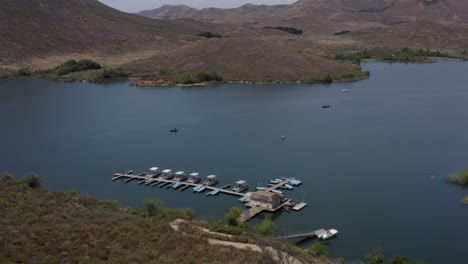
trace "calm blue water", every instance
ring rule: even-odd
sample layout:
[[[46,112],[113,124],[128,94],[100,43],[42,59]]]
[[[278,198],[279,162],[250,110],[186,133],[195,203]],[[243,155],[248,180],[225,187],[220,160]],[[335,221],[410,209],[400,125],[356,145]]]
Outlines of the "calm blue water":
[[[32,171],[41,175],[46,188],[58,191],[74,190],[100,198],[117,200],[124,206],[140,207],[144,198],[161,199],[168,207],[193,207],[200,218],[221,217],[231,206],[240,206],[235,197],[226,196],[208,197],[202,195],[110,181],[112,175],[120,169],[142,171],[154,166],[189,172],[196,171],[204,175],[217,174],[223,185],[243,178],[253,186],[277,177],[293,176],[304,181],[303,186],[287,195],[297,201],[306,200],[309,204],[303,212],[279,214],[275,221],[277,231],[281,233],[309,231],[324,227],[335,227],[341,232],[338,238],[327,242],[328,251],[334,256],[353,260],[362,257],[375,247],[382,247],[386,256],[405,255],[431,263],[468,263],[468,208],[459,201],[468,191],[445,183],[445,176],[468,167],[468,63],[449,61],[429,65],[409,64],[366,63],[362,66],[371,72],[371,78],[362,82],[325,85],[229,85],[201,88],[130,88],[127,83],[97,84],[68,84],[32,79],[0,81],[0,169],[22,176]],[[181,129],[177,135],[167,131],[174,127]],[[320,109],[323,104],[333,105],[331,109]],[[339,89],[349,89],[350,93],[342,93]],[[281,141],[281,135],[287,135],[287,141]]]

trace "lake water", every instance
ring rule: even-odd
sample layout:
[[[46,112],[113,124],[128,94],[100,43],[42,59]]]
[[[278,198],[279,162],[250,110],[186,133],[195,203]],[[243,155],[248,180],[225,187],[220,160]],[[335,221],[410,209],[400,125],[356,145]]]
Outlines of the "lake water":
[[[161,199],[168,207],[193,207],[200,218],[221,217],[231,207],[241,205],[236,198],[222,195],[210,197],[187,190],[183,192],[111,181],[112,175],[122,169],[144,171],[153,166],[219,176],[222,185],[245,179],[253,187],[277,177],[295,177],[303,181],[304,185],[286,194],[298,202],[304,198],[309,205],[299,213],[281,213],[275,219],[276,229],[282,233],[309,231],[324,227],[334,227],[340,231],[339,237],[326,243],[332,256],[355,260],[375,248],[382,247],[386,256],[405,255],[431,263],[468,263],[468,208],[460,202],[468,191],[444,182],[448,174],[468,168],[468,63],[447,61],[429,65],[369,62],[362,65],[372,73],[370,79],[361,82],[324,85],[228,85],[200,88],[131,88],[127,83],[95,84],[70,84],[30,79],[0,81],[0,168],[21,177],[31,171],[41,175],[46,189],[67,191],[71,189],[103,199],[117,200],[124,206],[141,207],[144,198]],[[168,133],[173,126],[179,128],[179,134]],[[331,109],[321,109],[324,104],[331,105]],[[340,89],[350,89],[347,94]],[[313,242],[302,243],[306,247]]]

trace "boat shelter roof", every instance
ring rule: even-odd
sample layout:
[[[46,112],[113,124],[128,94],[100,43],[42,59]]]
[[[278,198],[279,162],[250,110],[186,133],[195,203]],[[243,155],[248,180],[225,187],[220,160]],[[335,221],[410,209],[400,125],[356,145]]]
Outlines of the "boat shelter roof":
[[[169,173],[173,171],[169,169],[164,170],[161,172],[165,173]]]
[[[152,171],[156,171],[159,170],[159,167],[153,167],[148,170]]]
[[[246,184],[246,181],[242,180],[240,180],[236,182],[236,184],[241,185]]]
[[[206,177],[209,179],[215,179],[216,177],[216,175],[210,175]]]
[[[195,177],[200,175],[198,174],[200,173],[195,172],[193,173],[192,173],[189,175]]]
[[[174,174],[178,175],[182,175],[186,173],[183,171],[179,171]]]

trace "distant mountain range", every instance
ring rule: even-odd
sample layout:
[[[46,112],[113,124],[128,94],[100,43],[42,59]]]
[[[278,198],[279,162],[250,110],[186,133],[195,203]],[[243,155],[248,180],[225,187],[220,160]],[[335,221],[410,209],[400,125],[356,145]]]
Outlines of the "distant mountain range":
[[[108,7],[95,0],[3,0],[0,12],[0,71],[24,68],[50,68],[70,58],[92,58],[107,66],[121,66],[137,74],[152,74],[163,68],[169,68],[177,74],[190,73],[205,70],[216,70],[229,80],[296,81],[312,76],[354,71],[351,65],[328,59],[324,55],[335,52],[357,51],[367,49],[399,50],[404,47],[429,48],[459,53],[468,47],[468,1],[462,0],[302,0],[290,5],[245,5],[239,8],[223,9],[216,8],[196,9],[186,6],[164,6],[160,8],[135,14],[129,14]],[[270,28],[291,27],[304,31],[304,35],[295,35]],[[223,37],[209,39],[196,35],[202,32],[217,33]]]
[[[168,5],[155,9],[138,13],[143,16],[159,19],[172,19],[190,18],[202,21],[218,23],[250,24],[262,26],[271,25],[295,26],[311,31],[317,30],[316,24],[330,24],[326,28],[333,28],[346,26],[350,28],[362,28],[362,23],[373,23],[373,26],[390,26],[396,24],[407,23],[425,20],[429,20],[435,23],[463,25],[468,25],[468,1],[460,0],[301,0],[289,5],[281,5],[269,6],[248,4],[238,8],[224,9],[215,8],[197,9],[182,5],[172,6]]]

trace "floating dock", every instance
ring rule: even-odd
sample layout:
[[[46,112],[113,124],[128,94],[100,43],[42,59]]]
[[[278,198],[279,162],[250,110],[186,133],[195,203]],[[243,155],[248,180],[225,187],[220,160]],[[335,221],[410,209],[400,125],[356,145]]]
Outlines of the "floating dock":
[[[208,175],[207,180],[202,183],[201,178],[198,173],[191,173],[188,178],[182,170],[175,173],[168,169],[160,171],[158,167],[150,168],[150,173],[146,174],[134,175],[132,170],[125,173],[116,173],[112,179],[114,181],[118,179],[125,179],[126,183],[134,180],[138,180],[140,185],[165,187],[175,190],[179,188],[183,191],[188,188],[192,188],[193,193],[201,193],[207,191],[206,196],[214,196],[221,193],[239,197],[239,201],[245,204],[249,209],[245,210],[239,220],[244,222],[263,212],[275,212],[286,207],[291,208],[296,211],[303,209],[308,204],[304,203],[296,204],[290,199],[284,198],[284,193],[278,189],[292,190],[294,186],[298,186],[303,183],[293,178],[279,178],[269,181],[268,187],[256,187],[256,191],[244,193],[239,190],[235,191],[229,189],[231,185],[229,184],[222,187],[215,187],[219,181],[215,175]],[[245,185],[245,181],[238,181],[236,187]]]

